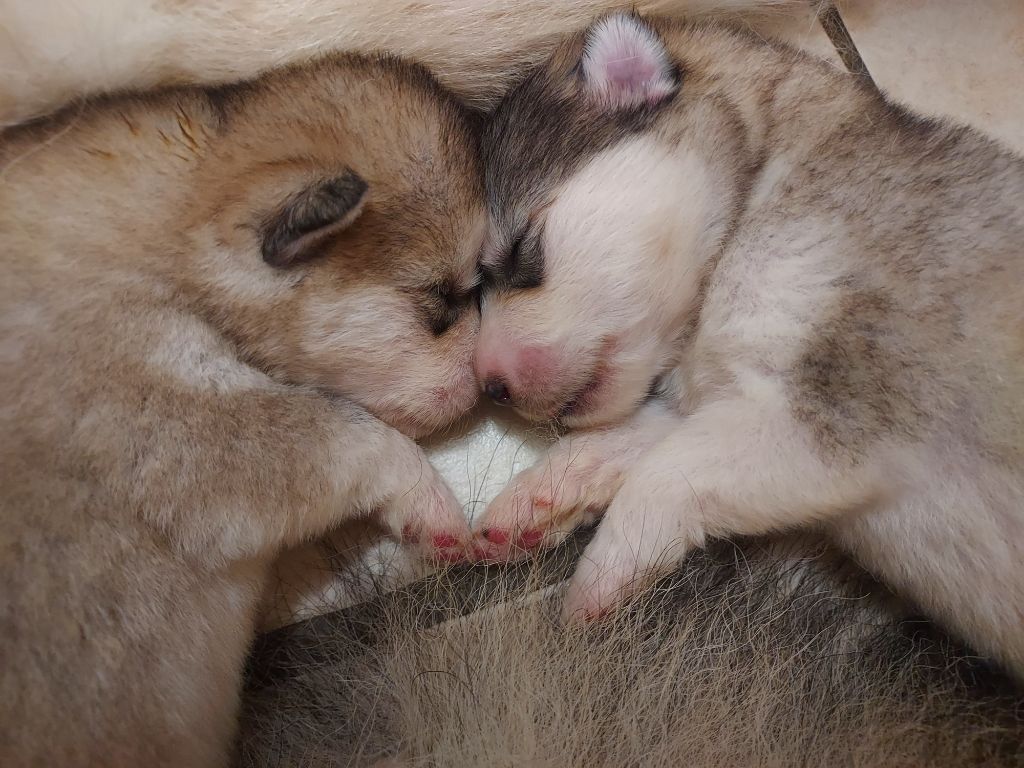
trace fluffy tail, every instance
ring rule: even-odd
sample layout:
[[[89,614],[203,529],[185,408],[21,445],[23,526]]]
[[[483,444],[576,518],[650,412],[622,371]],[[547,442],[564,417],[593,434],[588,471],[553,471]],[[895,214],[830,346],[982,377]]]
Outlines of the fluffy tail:
[[[633,8],[646,13],[702,16],[794,6],[797,0],[457,0],[422,2],[410,0],[185,0],[170,1],[109,0],[99,3],[82,3],[77,0],[0,0],[0,123],[12,123],[47,112],[68,101],[94,93],[178,83],[212,84],[250,78],[269,68],[337,50],[365,52],[385,49],[423,62],[464,97],[484,102],[501,92],[514,71],[541,58],[559,36],[612,9]]]

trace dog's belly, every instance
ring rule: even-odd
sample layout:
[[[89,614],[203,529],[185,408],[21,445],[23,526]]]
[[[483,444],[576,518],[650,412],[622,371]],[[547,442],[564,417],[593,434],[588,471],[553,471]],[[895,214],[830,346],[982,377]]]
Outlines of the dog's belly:
[[[995,473],[980,472],[978,477],[949,476],[892,505],[847,518],[835,526],[836,541],[890,587],[980,651],[999,657],[1020,676],[1024,676],[1024,637],[1019,630],[1024,623],[1024,573],[1019,566],[1024,554],[1019,547],[1024,516],[1012,502],[1012,493]]]

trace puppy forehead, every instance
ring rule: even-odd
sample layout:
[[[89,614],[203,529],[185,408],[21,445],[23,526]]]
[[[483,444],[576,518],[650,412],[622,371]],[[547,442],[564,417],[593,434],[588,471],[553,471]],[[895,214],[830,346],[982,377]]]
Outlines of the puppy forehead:
[[[557,187],[590,159],[609,147],[653,127],[660,116],[658,110],[640,109],[617,111],[602,110],[583,97],[573,71],[561,72],[552,64],[535,72],[506,96],[485,128],[482,140],[486,195],[489,209],[498,233],[506,237],[514,236],[537,206],[544,204]]]
[[[470,209],[449,217],[440,218],[433,215],[421,215],[405,212],[403,222],[403,213],[399,210],[393,217],[389,217],[381,224],[392,229],[405,228],[406,232],[399,237],[405,246],[398,249],[393,258],[378,264],[377,269],[386,277],[391,273],[400,272],[411,285],[444,285],[454,290],[469,290],[477,283],[477,267],[487,230],[487,217],[482,203]]]
[[[374,215],[364,223],[373,225],[377,232],[367,234],[368,240],[386,244],[386,258],[374,259],[376,266],[385,276],[390,272],[402,273],[410,284],[448,283],[460,287],[473,280],[487,225],[482,179],[475,145],[458,137],[454,144],[439,148],[437,153],[406,157],[402,163],[378,165],[374,176],[369,179],[368,207]]]
[[[450,190],[461,187],[463,193],[478,198],[483,194],[478,149],[478,130],[465,108],[422,67],[388,57],[361,57],[344,55],[323,60],[314,66],[278,71],[252,82],[208,90],[208,94],[222,129],[235,133],[237,146],[253,155],[300,157],[326,164],[344,163],[366,178],[377,175],[391,176],[396,188],[439,187],[442,180]]]
[[[479,282],[478,265],[484,248],[488,230],[488,217],[482,204],[468,221],[463,234],[456,244],[454,250],[444,256],[440,272],[441,276],[450,276],[454,278],[461,289],[471,289]]]

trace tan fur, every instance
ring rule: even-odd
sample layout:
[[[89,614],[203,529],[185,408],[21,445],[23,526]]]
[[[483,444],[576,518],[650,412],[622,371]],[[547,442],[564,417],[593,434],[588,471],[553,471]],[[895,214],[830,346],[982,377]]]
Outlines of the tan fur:
[[[0,0],[0,123],[17,121],[49,110],[83,94],[172,83],[223,83],[253,76],[272,67],[331,51],[392,51],[420,60],[458,93],[483,103],[498,98],[516,71],[541,61],[563,34],[582,26],[597,14],[629,7],[660,13],[718,13],[797,4],[792,0],[646,0],[631,3],[618,0],[444,0],[435,3],[412,0],[172,0],[110,0],[89,4],[59,0],[34,3],[21,0]]]
[[[470,360],[478,319],[469,299],[482,232],[481,188],[473,135],[463,110],[424,70],[394,61],[346,57],[216,91],[186,90],[97,102],[52,120],[7,131],[0,140],[0,391],[0,469],[4,526],[0,538],[0,654],[4,666],[0,696],[0,763],[6,766],[208,766],[225,764],[235,722],[239,677],[268,560],[284,547],[320,534],[336,522],[381,508],[384,525],[429,549],[432,533],[466,536],[461,509],[410,437],[450,422],[477,399]],[[304,199],[327,179],[356,179],[365,180],[365,198],[319,231],[306,232],[308,209],[324,216],[358,184]],[[300,253],[302,261],[279,268],[263,260],[269,242]],[[277,222],[288,237],[270,242]],[[439,312],[452,322],[436,334]]]

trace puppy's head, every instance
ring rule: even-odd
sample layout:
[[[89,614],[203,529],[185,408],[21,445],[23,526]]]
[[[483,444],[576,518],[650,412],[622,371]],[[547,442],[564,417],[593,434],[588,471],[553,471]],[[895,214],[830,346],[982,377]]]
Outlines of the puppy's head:
[[[467,114],[424,70],[391,60],[369,60],[352,57],[279,74],[253,84],[210,94],[217,132],[223,133],[195,180],[194,272],[203,305],[256,365],[291,383],[313,386],[348,397],[414,437],[447,424],[474,404],[477,391],[471,358],[478,327],[476,263],[486,227],[478,150]]]
[[[535,419],[557,418],[570,426],[593,425],[623,417],[639,403],[671,361],[707,265],[734,210],[735,170],[745,152],[743,128],[731,105],[715,97],[714,77],[704,73],[704,56],[687,54],[692,29],[649,23],[635,16],[618,15],[602,19],[584,33],[566,41],[554,56],[504,99],[486,130],[482,146],[491,225],[482,257],[482,323],[475,363],[485,393]]]

